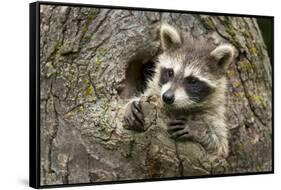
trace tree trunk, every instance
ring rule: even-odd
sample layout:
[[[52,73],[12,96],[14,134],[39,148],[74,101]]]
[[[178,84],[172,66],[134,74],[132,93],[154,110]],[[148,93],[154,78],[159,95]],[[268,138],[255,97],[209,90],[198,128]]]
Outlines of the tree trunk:
[[[272,167],[272,94],[271,67],[266,48],[255,18],[219,16],[212,16],[192,14],[146,12],[140,11],[103,9],[41,5],[40,71],[41,107],[40,113],[41,131],[41,185],[84,183],[107,181],[166,178],[170,177],[195,176],[252,172],[271,171]],[[157,101],[151,97],[143,97],[142,102],[145,119],[146,131],[142,133],[126,130],[123,121],[124,106],[130,97],[140,93],[145,87],[144,79],[150,76],[149,70],[153,67],[153,60],[160,51],[159,36],[159,25],[164,22],[176,26],[183,31],[190,32],[192,36],[211,36],[220,41],[231,43],[236,47],[238,53],[235,60],[227,71],[227,76],[229,83],[227,93],[227,123],[230,130],[230,156],[223,162],[212,162],[206,159],[206,153],[200,145],[192,142],[176,142],[168,137],[164,123],[165,117],[157,106]]]

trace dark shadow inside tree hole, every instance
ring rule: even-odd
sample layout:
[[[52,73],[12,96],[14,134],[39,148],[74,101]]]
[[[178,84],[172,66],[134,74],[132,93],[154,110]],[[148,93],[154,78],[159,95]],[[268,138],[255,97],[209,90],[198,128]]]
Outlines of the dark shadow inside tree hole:
[[[119,91],[119,95],[123,98],[128,98],[132,97],[137,96],[143,93],[147,86],[147,81],[153,77],[154,73],[155,64],[154,57],[150,57],[149,59],[145,58],[147,56],[138,56],[130,61],[127,68],[126,73],[126,79],[124,83],[124,85],[121,91]]]

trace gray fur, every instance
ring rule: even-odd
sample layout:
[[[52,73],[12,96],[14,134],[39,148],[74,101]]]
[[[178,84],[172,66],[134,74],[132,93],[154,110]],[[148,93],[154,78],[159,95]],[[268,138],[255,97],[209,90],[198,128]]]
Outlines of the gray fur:
[[[170,106],[163,102],[162,105],[165,109],[170,120],[167,124],[167,129],[173,139],[180,140],[189,140],[199,142],[213,157],[227,157],[229,151],[228,142],[228,132],[224,117],[225,107],[225,92],[227,84],[225,76],[225,71],[227,65],[231,63],[233,59],[234,49],[231,45],[224,44],[217,47],[210,42],[204,39],[194,39],[187,34],[178,32],[173,26],[165,25],[161,27],[160,36],[163,52],[158,58],[156,65],[154,77],[148,83],[147,88],[143,95],[148,96],[155,95],[162,98],[163,94],[168,90],[173,89],[175,93],[175,100]],[[190,76],[194,76],[202,82],[203,81],[206,87],[211,88],[209,93],[205,98],[200,101],[191,97],[188,91],[186,91],[183,81]],[[160,85],[161,68],[173,68],[174,75],[169,82]],[[138,101],[136,99],[127,104],[126,110],[133,110],[132,102]],[[124,117],[135,117],[131,114]],[[133,125],[138,125],[134,123]]]

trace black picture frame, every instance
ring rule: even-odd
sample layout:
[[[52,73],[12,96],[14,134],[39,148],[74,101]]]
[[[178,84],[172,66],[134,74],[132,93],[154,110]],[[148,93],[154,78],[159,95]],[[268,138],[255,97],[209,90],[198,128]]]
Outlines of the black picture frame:
[[[264,174],[270,174],[274,173],[274,18],[273,16],[238,14],[227,13],[203,12],[180,10],[159,9],[153,8],[130,7],[97,5],[73,3],[51,2],[44,2],[38,1],[30,4],[29,20],[30,40],[30,68],[29,83],[30,87],[29,92],[29,142],[29,183],[30,187],[37,188],[67,187],[72,186],[81,186],[105,184],[129,183],[136,182],[158,181],[167,180],[189,179],[200,178],[226,177],[233,176],[253,175]],[[105,182],[85,183],[72,184],[54,185],[40,185],[40,143],[41,145],[40,136],[40,6],[43,5],[66,6],[79,7],[99,8],[116,9],[127,10],[167,12],[176,13],[201,14],[204,15],[216,15],[240,17],[260,18],[271,19],[272,23],[272,45],[271,43],[272,54],[270,58],[272,66],[272,171],[257,172],[226,174],[202,176],[180,177],[153,179],[147,179]]]

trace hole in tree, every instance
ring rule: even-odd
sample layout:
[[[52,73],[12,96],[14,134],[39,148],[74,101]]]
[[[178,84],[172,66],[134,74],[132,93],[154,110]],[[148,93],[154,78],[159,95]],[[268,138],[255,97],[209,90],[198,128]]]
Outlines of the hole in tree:
[[[147,86],[147,81],[152,78],[154,74],[155,64],[154,57],[146,58],[148,56],[144,55],[140,55],[135,58],[133,58],[129,63],[126,72],[126,81],[125,79],[124,85],[121,91],[119,91],[119,95],[123,98],[128,98],[140,95],[144,92]]]

